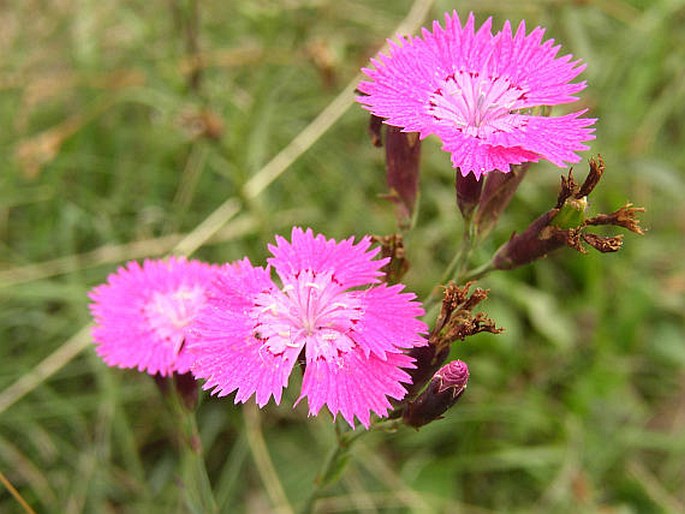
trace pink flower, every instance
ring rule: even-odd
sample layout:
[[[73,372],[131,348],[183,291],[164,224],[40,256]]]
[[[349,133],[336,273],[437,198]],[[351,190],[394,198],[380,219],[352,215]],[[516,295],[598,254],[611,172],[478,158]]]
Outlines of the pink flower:
[[[391,406],[388,398],[401,399],[407,393],[402,383],[411,382],[404,368],[413,368],[413,359],[402,352],[406,349],[427,343],[420,334],[426,331],[426,325],[417,319],[424,312],[412,293],[402,293],[403,286],[380,283],[381,269],[388,259],[373,259],[380,249],[369,250],[371,240],[367,236],[355,245],[352,238],[339,242],[293,227],[291,242],[276,236],[276,244],[268,246],[272,254],[267,268],[255,267],[246,259],[225,266],[210,293],[208,305],[199,316],[190,334],[188,349],[197,356],[192,370],[196,377],[207,379],[204,388],[223,396],[236,391],[235,402],[245,402],[254,394],[259,407],[264,406],[273,397],[278,404],[295,363],[300,363],[304,370],[300,400],[307,397],[310,415],[316,415],[325,404],[335,417],[339,412],[353,428],[355,415],[366,428],[370,423],[370,411],[384,417]],[[280,278],[281,288],[271,279],[271,266]]]
[[[184,347],[187,328],[206,302],[206,292],[219,267],[196,261],[172,257],[167,260],[147,260],[141,265],[133,261],[109,276],[107,282],[94,288],[89,295],[93,301],[89,307],[96,323],[92,332],[97,352],[109,366],[124,368],[135,368],[153,375],[158,373],[164,376],[174,373],[188,373],[193,360]]]
[[[424,28],[421,37],[399,37],[399,43],[390,42],[390,55],[380,54],[370,62],[375,67],[362,70],[371,80],[359,83],[359,103],[390,125],[400,127],[406,132],[418,132],[422,139],[433,133],[441,139],[444,150],[450,152],[452,164],[465,176],[473,172],[477,178],[491,170],[510,171],[510,165],[547,159],[561,168],[567,163],[581,160],[575,152],[587,149],[583,142],[592,139],[594,119],[581,118],[582,111],[555,117],[533,115],[532,108],[567,103],[577,100],[574,94],[585,88],[585,82],[569,83],[586,68],[568,55],[556,58],[560,47],[552,40],[542,41],[544,29],[537,27],[528,35],[523,21],[514,35],[508,20],[500,33],[492,35],[490,18],[476,32],[472,12],[463,28],[456,12],[445,15],[445,29],[434,21],[432,33]]]

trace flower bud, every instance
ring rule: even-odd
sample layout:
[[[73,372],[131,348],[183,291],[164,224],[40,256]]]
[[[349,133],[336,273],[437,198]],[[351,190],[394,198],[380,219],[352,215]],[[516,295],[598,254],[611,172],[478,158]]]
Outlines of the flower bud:
[[[181,400],[184,407],[191,412],[196,410],[198,403],[198,396],[199,386],[197,381],[191,373],[174,373],[173,376],[176,392]]]
[[[157,387],[164,398],[168,400],[175,394],[180,401],[182,406],[189,412],[196,410],[199,398],[198,397],[199,386],[197,381],[190,372],[186,373],[179,373],[175,372],[168,376],[163,376],[157,373],[153,377]]]
[[[450,345],[439,346],[429,341],[429,344],[424,346],[411,348],[407,353],[415,360],[415,368],[408,370],[413,382],[406,386],[407,390],[407,394],[406,399],[410,400],[419,394],[419,393],[439,369],[444,362],[448,358],[450,351]]]
[[[455,183],[457,205],[462,215],[466,219],[470,219],[480,200],[484,180],[479,180],[473,172],[465,176],[457,169]]]
[[[382,136],[382,123],[383,119],[373,115],[371,115],[369,121],[368,131],[371,142],[375,147],[383,147]]]
[[[488,173],[484,179],[483,190],[480,196],[478,207],[474,216],[474,224],[478,234],[482,238],[486,236],[494,227],[503,212],[509,204],[520,184],[525,176],[530,163],[511,166],[511,171],[507,173],[495,171]]]
[[[420,141],[417,133],[407,133],[394,126],[387,126],[385,136],[386,164],[386,174],[387,184],[390,192],[388,198],[396,205],[396,215],[399,227],[403,229],[409,228],[412,223],[418,192],[420,164]]]
[[[441,418],[443,413],[455,404],[466,389],[469,376],[468,366],[463,361],[455,360],[445,365],[436,372],[427,387],[416,400],[409,403],[404,411],[403,420],[407,425],[417,428]]]

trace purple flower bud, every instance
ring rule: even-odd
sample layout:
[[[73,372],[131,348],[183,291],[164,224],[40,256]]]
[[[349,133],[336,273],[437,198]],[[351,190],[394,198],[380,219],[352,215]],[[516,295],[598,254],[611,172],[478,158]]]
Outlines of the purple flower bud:
[[[173,378],[176,391],[180,398],[184,407],[191,412],[196,410],[198,405],[198,397],[199,385],[197,381],[191,373],[174,373]]]
[[[385,137],[386,163],[386,177],[389,190],[388,199],[396,205],[396,215],[400,228],[406,229],[411,226],[414,214],[418,192],[420,165],[420,141],[417,133],[402,132],[399,128],[387,125]]]
[[[455,360],[440,368],[431,380],[427,387],[416,400],[408,404],[404,412],[403,419],[407,425],[417,428],[441,418],[443,413],[453,406],[466,389],[469,376],[468,366],[462,360]]]
[[[465,219],[470,219],[474,210],[478,204],[480,199],[484,180],[479,180],[472,172],[465,176],[457,169],[455,184],[457,205],[462,215]]]
[[[408,370],[412,380],[411,384],[406,385],[407,393],[406,399],[409,400],[417,396],[424,387],[434,376],[444,362],[448,358],[450,351],[450,345],[448,344],[439,346],[431,342],[424,346],[412,348],[406,352],[415,360],[415,368]]]
[[[198,403],[198,398],[199,384],[191,373],[179,373],[175,372],[168,376],[164,376],[156,373],[153,377],[160,392],[165,399],[175,394],[180,400],[182,406],[189,412],[196,410]]]
[[[382,136],[382,123],[383,119],[372,115],[370,117],[368,129],[369,136],[374,147],[383,147]]]
[[[524,178],[531,163],[524,163],[524,164],[512,166],[510,173],[494,172],[488,173],[485,179],[477,210],[474,216],[474,224],[480,238],[484,238],[496,225],[500,216],[509,204],[520,184]]]

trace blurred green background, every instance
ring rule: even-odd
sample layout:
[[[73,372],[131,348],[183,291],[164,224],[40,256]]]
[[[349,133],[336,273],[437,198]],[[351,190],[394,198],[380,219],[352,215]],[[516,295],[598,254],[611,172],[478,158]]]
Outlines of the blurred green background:
[[[127,259],[163,255],[178,246],[207,261],[226,262],[246,255],[260,264],[275,233],[288,234],[292,224],[311,226],[333,238],[395,231],[392,207],[379,196],[385,192],[383,153],[368,142],[366,112],[343,95],[312,128],[307,126],[347,87],[412,9],[430,5],[427,22],[448,10],[474,11],[479,24],[492,14],[497,28],[506,19],[547,27],[547,34],[588,64],[582,102],[599,120],[590,155],[601,153],[607,164],[606,176],[591,198],[591,212],[609,212],[629,201],[647,208],[644,237],[627,234],[623,251],[608,255],[563,251],[515,272],[493,274],[481,282],[492,291],[483,309],[507,330],[501,336],[479,335],[455,346],[453,355],[469,362],[472,377],[467,393],[447,417],[424,428],[369,436],[360,442],[341,481],[319,505],[319,512],[428,513],[560,512],[649,513],[685,512],[685,332],[684,327],[685,123],[685,0],[670,0],[390,1],[284,0],[190,1],[11,0],[0,3],[0,267],[0,471],[38,513],[181,513],[172,422],[150,377],[106,367],[96,356],[81,328],[89,322],[86,292]],[[296,388],[290,388],[281,407],[267,406],[257,418],[253,407],[235,407],[229,399],[205,399],[199,413],[208,466],[224,513],[289,512],[273,505],[274,478],[265,473],[254,440],[245,437],[245,423],[264,438],[287,499],[296,508],[303,499],[334,438],[329,417],[307,418],[305,404],[291,410]],[[462,224],[454,206],[453,171],[437,140],[423,144],[422,195],[417,226],[405,239],[412,268],[404,281],[423,298],[435,286],[459,243]],[[476,264],[554,203],[561,170],[543,162],[533,167],[496,230],[476,257]],[[0,513],[24,512],[4,486],[0,488]],[[582,179],[588,167],[580,162],[575,175]]]

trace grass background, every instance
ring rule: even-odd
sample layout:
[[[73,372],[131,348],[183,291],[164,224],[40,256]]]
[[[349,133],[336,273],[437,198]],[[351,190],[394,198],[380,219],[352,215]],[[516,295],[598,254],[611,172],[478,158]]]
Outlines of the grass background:
[[[196,19],[192,1],[10,1],[0,3],[0,273],[0,470],[38,513],[183,513],[179,499],[172,421],[149,377],[104,367],[79,329],[89,323],[86,292],[126,260],[197,246],[184,235],[200,236],[196,257],[220,263],[247,255],[261,263],[274,233],[288,233],[292,224],[314,227],[331,237],[394,232],[392,209],[384,200],[383,157],[367,140],[365,111],[352,105],[326,130],[302,132],[337,96],[393,32],[413,5],[410,1],[261,0],[201,3]],[[433,1],[428,21],[448,10],[475,11],[479,24],[488,16],[547,27],[547,34],[588,64],[583,101],[599,119],[591,153],[602,153],[608,172],[592,198],[592,212],[615,210],[629,200],[646,208],[646,237],[628,236],[620,254],[582,256],[567,250],[514,272],[493,274],[481,282],[493,291],[484,308],[507,331],[500,336],[480,335],[456,346],[453,354],[469,362],[472,377],[468,392],[446,418],[421,430],[371,435],[358,444],[343,479],[320,504],[320,512],[552,512],[653,513],[685,511],[685,382],[684,308],[685,152],[685,2],[681,0],[609,0],[451,1]],[[266,473],[259,449],[264,440],[289,503],[298,507],[334,438],[328,417],[307,419],[304,404],[292,411],[293,387],[280,407],[234,407],[229,400],[205,399],[198,413],[210,471],[223,512],[273,512],[273,477]],[[431,289],[454,254],[462,227],[453,203],[453,171],[436,141],[427,140],[423,148],[422,197],[417,227],[406,237],[412,268],[405,282],[422,297]],[[553,203],[561,170],[539,163],[523,183],[501,223],[476,258],[481,260]],[[282,174],[267,184],[263,167],[297,136],[305,153],[286,154]],[[24,512],[4,487],[0,488],[0,513]]]

